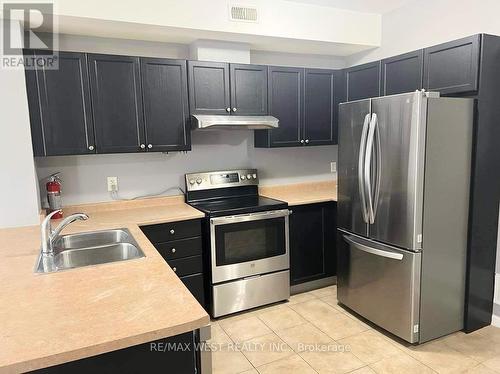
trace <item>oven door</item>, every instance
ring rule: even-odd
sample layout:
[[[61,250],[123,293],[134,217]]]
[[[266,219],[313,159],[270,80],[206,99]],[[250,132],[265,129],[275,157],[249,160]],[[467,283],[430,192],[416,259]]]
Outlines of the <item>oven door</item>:
[[[210,221],[212,283],[216,283],[288,269],[289,265],[289,213],[288,209],[214,218]]]

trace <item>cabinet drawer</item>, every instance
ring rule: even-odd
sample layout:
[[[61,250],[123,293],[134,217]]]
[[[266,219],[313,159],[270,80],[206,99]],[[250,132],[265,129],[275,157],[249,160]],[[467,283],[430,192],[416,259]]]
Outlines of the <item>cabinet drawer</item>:
[[[203,268],[202,260],[202,256],[191,256],[193,257],[181,258],[183,259],[172,260],[168,261],[168,263],[174,271],[179,277],[202,272]]]
[[[202,242],[200,236],[195,238],[184,239],[162,243],[155,244],[155,248],[156,248],[165,260],[170,260],[192,256],[197,255],[201,255],[202,251]]]
[[[201,221],[197,219],[195,220],[191,220],[146,226],[141,227],[141,229],[148,239],[153,243],[161,243],[190,237],[201,236]]]
[[[199,273],[200,274],[195,274],[187,276],[180,277],[180,279],[200,304],[201,306],[205,308],[205,302],[204,287],[203,274]]]

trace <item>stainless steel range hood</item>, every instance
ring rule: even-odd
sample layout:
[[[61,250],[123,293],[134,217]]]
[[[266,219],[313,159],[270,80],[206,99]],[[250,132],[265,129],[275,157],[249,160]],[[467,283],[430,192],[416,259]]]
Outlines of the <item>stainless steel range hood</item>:
[[[273,129],[279,127],[279,121],[276,117],[270,116],[247,116],[225,115],[192,115],[192,125],[193,129]]]

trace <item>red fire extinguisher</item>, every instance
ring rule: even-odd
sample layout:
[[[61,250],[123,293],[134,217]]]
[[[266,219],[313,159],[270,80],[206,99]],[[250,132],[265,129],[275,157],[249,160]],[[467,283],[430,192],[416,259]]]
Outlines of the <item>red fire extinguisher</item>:
[[[51,219],[59,219],[63,217],[62,209],[61,188],[61,181],[59,177],[60,172],[58,172],[53,174],[48,177],[48,182],[46,183],[47,197],[48,205],[49,203],[48,213],[58,210],[62,210],[60,212],[53,215]]]

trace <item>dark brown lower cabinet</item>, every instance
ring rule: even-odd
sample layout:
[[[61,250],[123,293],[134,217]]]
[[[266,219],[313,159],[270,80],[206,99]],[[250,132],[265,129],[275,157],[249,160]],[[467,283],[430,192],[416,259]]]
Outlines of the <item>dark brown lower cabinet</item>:
[[[201,363],[199,347],[199,331],[192,331],[186,333],[106,353],[34,371],[34,373],[57,373],[86,374],[90,373],[111,374],[161,373],[168,374],[186,374],[201,373],[200,367]]]
[[[204,268],[202,254],[201,221],[197,219],[145,226],[140,227],[146,236],[153,244],[160,254],[174,271],[203,308],[207,310],[204,283]]]
[[[336,202],[321,203],[295,206],[291,207],[292,213],[290,217],[290,263],[291,285],[295,285],[336,275],[336,242],[335,238],[336,226]]]

